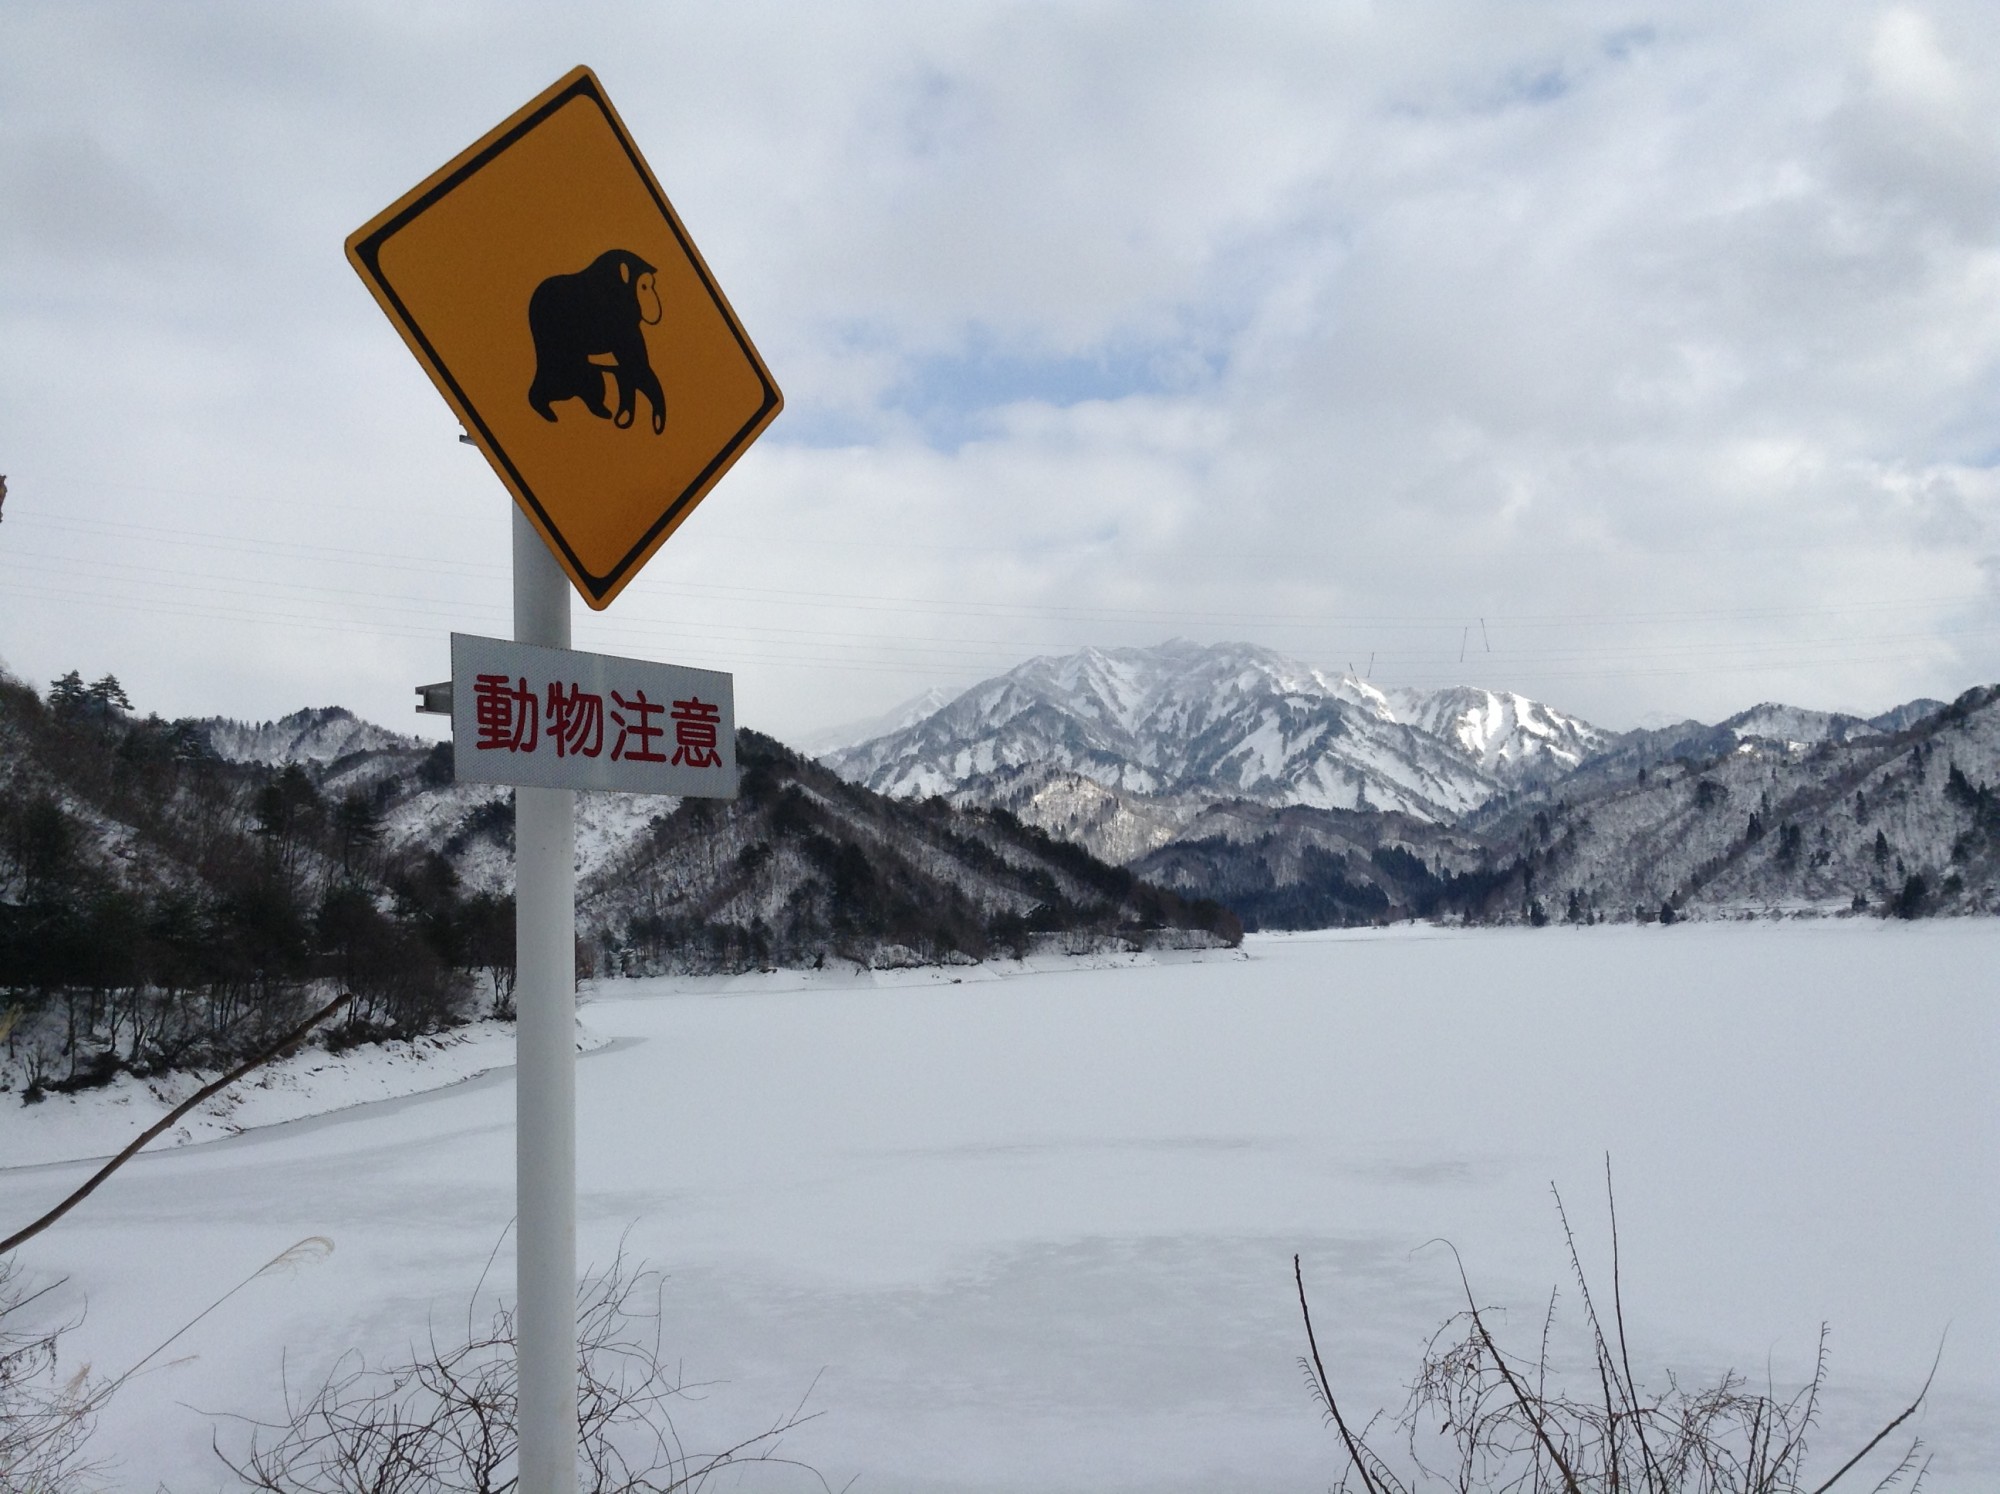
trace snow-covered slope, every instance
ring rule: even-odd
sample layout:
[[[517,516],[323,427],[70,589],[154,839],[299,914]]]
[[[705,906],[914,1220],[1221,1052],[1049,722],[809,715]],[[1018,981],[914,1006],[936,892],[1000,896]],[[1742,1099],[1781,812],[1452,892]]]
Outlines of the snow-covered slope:
[[[903,730],[931,716],[957,698],[959,690],[933,687],[879,715],[823,729],[800,739],[793,746],[810,756],[823,758],[839,750]]]
[[[1032,764],[983,776],[974,787],[953,792],[948,798],[962,807],[1002,809],[1057,838],[1082,846],[1100,859],[1125,866],[1178,836],[1189,822],[1213,801],[1205,795],[1145,795],[1110,786],[1059,766]]]
[[[216,717],[198,723],[218,757],[235,762],[327,764],[356,752],[415,749],[427,745],[415,737],[395,733],[359,718],[343,707],[306,708],[274,721],[252,723]]]
[[[1148,649],[1087,649],[1069,656],[1037,658],[965,692],[948,706],[909,726],[825,757],[844,777],[890,794],[972,796],[1017,785],[1024,769],[1074,774],[1120,793],[1213,801],[1232,798],[1327,808],[1400,810],[1432,821],[1455,819],[1505,789],[1537,777],[1558,775],[1611,740],[1608,734],[1521,697],[1476,690],[1384,692],[1349,676],[1333,676],[1254,645],[1175,642]]]
[[[1905,731],[1945,708],[1945,702],[1919,697],[1866,720],[1847,713],[1810,710],[1772,702],[1763,703],[1723,720],[1716,729],[1733,733],[1739,741],[1782,744],[1798,749],[1830,741],[1838,743]]]
[[[1466,687],[1452,687],[1433,692],[1402,688],[1386,694],[1397,719],[1451,743],[1508,787],[1560,777],[1612,744],[1614,735],[1519,694]]]
[[[690,801],[631,840],[625,855],[579,882],[579,920],[594,933],[604,968],[635,974],[734,966],[819,966],[829,959],[913,964],[982,959],[997,951],[1025,951],[1047,936],[1081,949],[1105,944],[1204,947],[1240,938],[1240,926],[1220,909],[1192,907],[998,813],[892,800],[843,781],[825,767],[747,729],[737,737],[742,790],[734,802]]]
[[[1899,734],[1871,730],[1806,746],[1791,738],[1744,736],[1718,728],[1670,729],[1640,746],[1681,748],[1615,775],[1599,766],[1626,753],[1631,743],[1545,790],[1502,799],[1454,826],[1423,825],[1400,816],[1233,803],[1209,807],[1126,864],[1135,875],[1188,896],[1217,898],[1255,928],[1298,927],[1422,916],[1491,921],[1620,921],[1806,913],[2000,913],[2000,686],[1974,690]]]
[[[1869,724],[1882,732],[1893,733],[1902,731],[1944,708],[1946,703],[1932,698],[1920,697],[1895,707],[1879,715],[1869,718]]]
[[[1816,745],[1825,741],[1842,742],[1879,734],[1880,729],[1868,721],[1845,713],[1816,711],[1767,701],[1719,722],[1721,729],[1735,733],[1739,740],[1765,741],[1798,747]]]
[[[1682,916],[1766,908],[1827,913],[1861,910],[2000,912],[2000,686],[1973,690],[1899,737],[1870,729],[1801,749],[1795,735],[1750,738],[1704,761],[1685,757],[1619,783],[1566,783],[1557,802],[1522,802],[1479,828],[1496,853],[1512,855],[1532,881],[1515,877],[1489,911],[1504,914],[1538,900],[1551,918],[1653,916],[1664,902]],[[1778,717],[1775,726],[1810,726],[1803,712]]]

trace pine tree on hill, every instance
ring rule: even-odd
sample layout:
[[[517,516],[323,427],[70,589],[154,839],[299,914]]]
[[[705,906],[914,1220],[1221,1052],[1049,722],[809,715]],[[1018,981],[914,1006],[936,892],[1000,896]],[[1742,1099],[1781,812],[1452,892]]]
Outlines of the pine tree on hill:
[[[108,673],[90,686],[85,693],[89,703],[100,713],[108,713],[113,710],[129,712],[131,708],[130,701],[115,675]]]
[[[89,700],[89,693],[78,671],[71,670],[51,684],[47,700],[48,706],[59,715],[73,714],[82,710]]]

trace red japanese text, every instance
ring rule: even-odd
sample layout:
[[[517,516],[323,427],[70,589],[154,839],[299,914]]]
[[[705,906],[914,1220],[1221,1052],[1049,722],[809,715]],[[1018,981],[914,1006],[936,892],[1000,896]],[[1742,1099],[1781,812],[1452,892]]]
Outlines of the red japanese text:
[[[523,677],[516,683],[503,674],[480,674],[475,677],[474,719],[477,731],[476,749],[534,752],[538,744],[538,702]]]
[[[719,704],[700,701],[698,697],[672,702],[671,718],[674,722],[675,750],[671,758],[672,764],[696,768],[720,766],[722,762],[718,749]]]
[[[665,707],[661,703],[648,701],[642,688],[629,700],[614,689],[611,693],[611,701],[616,708],[609,713],[619,732],[611,751],[612,760],[648,762],[666,762],[666,757],[653,743],[664,734],[664,728],[654,722],[654,718],[664,713]]]

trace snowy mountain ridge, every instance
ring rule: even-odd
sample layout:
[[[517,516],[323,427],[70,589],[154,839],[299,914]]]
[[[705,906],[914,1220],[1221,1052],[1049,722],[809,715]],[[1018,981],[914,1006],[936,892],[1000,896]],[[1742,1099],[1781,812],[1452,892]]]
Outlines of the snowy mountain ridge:
[[[1072,655],[1039,657],[971,688],[931,715],[883,736],[825,754],[823,760],[847,779],[902,798],[946,794],[966,803],[1032,772],[1077,775],[1114,792],[1210,802],[1237,798],[1275,805],[1395,810],[1433,821],[1452,821],[1504,791],[1562,775],[1613,741],[1612,734],[1519,695],[1466,688],[1384,691],[1350,675],[1332,675],[1253,644],[1200,645],[1178,640],[1154,648],[1086,649]]]
[[[1922,697],[1867,719],[1845,713],[1812,710],[1766,701],[1717,723],[1717,730],[1733,733],[1738,740],[1783,744],[1796,749],[1828,742],[1842,743],[1901,731],[1946,706],[1944,702]]]
[[[254,723],[219,717],[196,721],[216,755],[228,762],[282,765],[289,763],[325,765],[355,753],[423,748],[427,745],[418,738],[394,732],[360,718],[342,706],[300,709],[275,721]]]
[[[1748,723],[1786,734],[1761,737],[1718,728],[1641,733],[1636,756],[1629,741],[1553,785],[1504,800],[1449,828],[1392,815],[1237,803],[1212,806],[1127,864],[1146,881],[1227,904],[1253,929],[1389,922],[1411,916],[1482,923],[1676,922],[1684,918],[2000,913],[2000,687],[1977,688],[1898,731],[1863,728],[1806,745],[1796,739],[1802,713],[1768,712]]]
[[[816,731],[799,739],[795,747],[809,756],[822,757],[842,749],[905,729],[933,715],[957,698],[959,691],[940,687],[932,687],[880,714]]]

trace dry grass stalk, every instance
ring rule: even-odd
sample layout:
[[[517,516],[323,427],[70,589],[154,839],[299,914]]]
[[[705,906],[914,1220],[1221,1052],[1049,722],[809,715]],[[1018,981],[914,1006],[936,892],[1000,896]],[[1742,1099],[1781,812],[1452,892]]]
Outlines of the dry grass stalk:
[[[31,1494],[49,1494],[81,1485],[94,1471],[84,1452],[102,1397],[85,1364],[63,1376],[59,1353],[59,1339],[75,1322],[25,1332],[14,1326],[34,1303],[62,1285],[58,1280],[30,1293],[17,1283],[17,1267],[0,1257],[0,1489]]]

